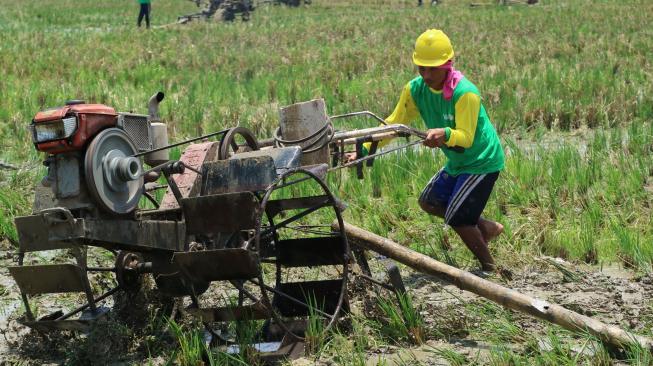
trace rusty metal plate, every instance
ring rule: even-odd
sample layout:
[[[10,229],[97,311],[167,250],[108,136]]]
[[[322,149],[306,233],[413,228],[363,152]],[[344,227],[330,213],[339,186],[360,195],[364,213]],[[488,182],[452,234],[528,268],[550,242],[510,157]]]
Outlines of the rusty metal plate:
[[[310,298],[317,302],[317,309],[332,315],[335,311],[342,287],[342,280],[323,280],[321,281],[316,281],[285,283],[276,288],[283,293],[308,304]],[[308,308],[292,301],[282,296],[275,294],[271,304],[284,316],[305,316],[309,315]],[[343,310],[347,311],[348,308],[345,300],[343,303]]]
[[[306,267],[343,264],[346,262],[345,257],[345,248],[341,237],[337,236],[325,237],[307,238],[283,240],[279,241],[277,245],[277,262],[286,267]]]
[[[24,320],[18,322],[26,326],[42,332],[46,332],[56,330],[61,330],[85,332],[89,331],[94,322],[107,316],[110,311],[110,309],[106,307],[98,307],[95,313],[94,313],[89,310],[83,312],[79,319],[65,320],[48,320],[28,321]]]
[[[243,192],[241,193],[235,193],[221,194],[188,198],[182,200],[182,209],[186,220],[187,230],[189,234],[208,234],[220,232],[231,232],[242,230],[253,229],[255,225],[259,206],[258,202],[253,194],[249,192]]]
[[[283,327],[275,321],[269,322],[264,336],[264,340],[269,341],[281,341],[282,345],[292,343],[297,339],[289,335],[286,328],[295,335],[301,336],[305,334],[307,323],[306,319],[284,319],[284,325]]]
[[[264,364],[277,364],[283,361],[288,360],[292,360],[297,359],[305,355],[305,342],[296,341],[282,345],[279,349],[273,352],[261,353],[260,357]]]
[[[164,209],[140,210],[135,212],[135,216],[137,220],[146,220],[169,221],[182,221],[182,212],[180,207],[172,209]]]
[[[195,309],[187,309],[188,312],[206,322],[221,322],[247,320],[257,320],[268,319],[272,316],[270,312],[261,302],[251,305],[227,307]]]
[[[83,220],[78,219],[73,223],[64,222],[54,223],[50,221],[45,217],[41,215],[32,215],[15,218],[15,223],[19,238],[20,251],[25,252],[29,252],[51,250],[56,249],[69,248],[73,245],[62,241],[73,239],[84,237],[84,224]]]
[[[264,190],[276,180],[277,176],[275,166],[273,160],[270,156],[259,156],[261,157],[241,158],[237,159],[221,160],[204,164],[202,168],[203,174],[201,193],[203,195],[208,195],[235,192],[258,191]]]
[[[271,200],[266,204],[266,212],[270,217],[274,217],[279,213],[283,211],[299,209],[304,209],[316,207],[322,207],[329,204],[329,196],[325,195],[321,195],[319,196],[315,196],[285,199]]]
[[[183,273],[187,275],[196,281],[204,281],[208,282],[212,281],[242,279],[249,279],[258,276],[260,270],[258,256],[250,251],[243,249],[221,249],[192,252],[180,252],[173,255],[173,263],[179,266]]]
[[[291,147],[276,148],[264,149],[248,152],[236,154],[229,159],[240,159],[264,156],[268,156],[272,158],[277,171],[285,170],[298,167],[301,159],[301,147],[297,146],[289,146]]]
[[[202,180],[195,170],[199,171],[203,163],[213,160],[217,154],[217,150],[219,146],[219,142],[205,142],[207,143],[190,144],[184,151],[179,160],[186,166],[194,169],[186,169],[184,173],[177,175],[173,178],[183,197],[191,197],[199,194],[199,187]],[[180,207],[170,188],[168,188],[160,205],[160,209],[171,209]]]
[[[50,293],[85,292],[85,273],[79,266],[72,264],[53,264],[55,265],[13,266],[8,267],[10,273],[20,288],[22,292],[28,295],[32,295]]]
[[[158,249],[174,251],[184,250],[184,246],[186,231],[184,222],[149,220],[86,220],[86,225],[87,232],[85,238],[89,239],[101,244],[107,244],[102,246],[115,249],[140,250]]]
[[[328,171],[329,166],[330,165],[322,163],[324,164],[319,164],[303,166],[303,169],[307,170],[315,175],[322,180],[324,180]]]

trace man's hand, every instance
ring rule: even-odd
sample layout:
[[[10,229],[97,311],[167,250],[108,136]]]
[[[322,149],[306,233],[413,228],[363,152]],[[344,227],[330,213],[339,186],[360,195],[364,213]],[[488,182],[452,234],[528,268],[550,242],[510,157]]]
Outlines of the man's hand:
[[[433,148],[443,146],[445,142],[445,129],[441,128],[431,129],[427,130],[427,135],[423,143],[425,146]]]
[[[358,157],[357,153],[355,152],[350,152],[352,153],[348,153],[344,154],[344,163],[348,163],[353,161],[357,159]]]

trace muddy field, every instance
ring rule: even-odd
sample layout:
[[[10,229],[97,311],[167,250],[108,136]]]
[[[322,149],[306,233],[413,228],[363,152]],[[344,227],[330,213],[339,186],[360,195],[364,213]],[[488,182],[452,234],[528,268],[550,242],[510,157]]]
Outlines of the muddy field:
[[[463,291],[437,278],[420,274],[404,267],[402,273],[407,288],[426,323],[425,343],[419,346],[409,344],[375,341],[365,350],[367,365],[406,365],[495,364],[497,349],[504,349],[515,354],[526,354],[539,351],[550,352],[561,345],[555,343],[561,338],[572,354],[591,360],[605,350],[596,343],[525,315],[504,309],[471,293]],[[176,344],[171,334],[143,321],[151,306],[147,304],[137,317],[122,317],[100,325],[88,334],[59,333],[50,335],[39,335],[16,322],[22,311],[18,292],[5,266],[12,264],[12,252],[6,245],[2,252],[2,271],[0,275],[2,310],[0,321],[0,364],[40,365],[45,364],[150,364],[155,365],[166,364],[171,360],[149,356],[152,350]],[[616,265],[602,268],[575,265],[556,258],[545,257],[534,259],[531,263],[513,271],[511,280],[492,275],[488,279],[523,293],[555,303],[598,320],[643,334],[649,333],[653,315],[650,299],[653,292],[653,275],[640,275]],[[378,317],[374,305],[379,297],[392,297],[390,292],[370,285],[359,277],[352,279],[353,297],[351,301],[353,317],[361,319]],[[292,361],[292,365],[327,365],[342,364],[342,360],[326,352],[317,357],[303,358]],[[611,350],[612,364],[623,364],[618,359],[626,356],[619,350]],[[56,309],[58,304],[52,303],[40,309],[43,314]],[[376,278],[384,281],[384,273],[376,271]]]

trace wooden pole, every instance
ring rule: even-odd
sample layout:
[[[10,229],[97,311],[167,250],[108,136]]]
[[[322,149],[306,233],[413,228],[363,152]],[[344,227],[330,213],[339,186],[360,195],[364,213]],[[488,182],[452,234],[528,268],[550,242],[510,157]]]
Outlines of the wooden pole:
[[[638,344],[645,348],[653,351],[653,340],[643,336],[637,335],[569,310],[561,306],[539,299],[531,297],[481,278],[470,273],[448,265],[380,236],[347,223],[345,223],[345,230],[349,238],[353,239],[356,244],[400,262],[420,272],[441,278],[461,289],[469,291],[508,308],[529,314],[533,316],[561,326],[575,332],[587,332],[607,343],[620,347]],[[336,222],[331,225],[337,229]]]

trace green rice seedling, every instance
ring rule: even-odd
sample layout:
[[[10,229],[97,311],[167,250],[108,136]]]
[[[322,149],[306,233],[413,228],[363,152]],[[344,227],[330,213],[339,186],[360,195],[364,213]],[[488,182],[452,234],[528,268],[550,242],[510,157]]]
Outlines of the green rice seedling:
[[[214,364],[212,354],[208,351],[203,338],[200,332],[195,330],[186,331],[178,324],[174,320],[170,319],[168,321],[169,328],[176,339],[179,346],[178,352],[174,355],[179,365],[186,366],[194,366],[204,363],[207,358],[209,361],[209,365],[213,366]]]
[[[398,304],[392,301],[381,298],[378,299],[377,304],[384,317],[381,321],[380,333],[394,342],[409,341],[416,344],[420,344],[424,343],[426,334],[425,324],[419,307],[414,306],[412,298],[409,293],[398,294]]]
[[[432,347],[428,351],[443,359],[453,366],[461,366],[470,364],[470,360],[468,360],[466,356],[458,352],[453,349],[445,347],[438,348]]]
[[[307,325],[305,333],[306,346],[308,354],[319,354],[320,351],[325,341],[326,334],[325,329],[325,319],[318,311],[324,309],[323,304],[319,304],[314,294],[308,294],[307,299],[308,300],[309,312],[307,321]]]
[[[488,364],[494,366],[520,366],[533,365],[527,358],[510,350],[507,346],[503,345],[491,348],[488,361]]]
[[[631,365],[640,366],[649,366],[653,365],[653,353],[648,349],[643,347],[639,344],[635,343],[626,349],[626,358],[627,362]]]
[[[521,358],[522,364],[545,365],[589,365],[611,365],[612,361],[606,349],[597,338],[587,333],[581,334],[581,338],[572,337],[572,334],[556,327],[549,327],[544,336],[534,336],[528,340],[524,354]]]
[[[258,365],[260,362],[256,351],[252,345],[259,341],[259,335],[258,331],[260,328],[260,321],[252,320],[239,320],[230,325],[233,329],[238,345],[238,354],[233,356],[240,360],[247,362],[250,365]]]
[[[25,173],[15,173],[8,177],[8,184],[4,184],[2,172],[0,172],[0,241],[5,239],[17,247],[18,243],[18,236],[13,222],[15,217],[28,214],[29,194],[21,185],[20,181],[25,179]]]
[[[398,307],[390,300],[379,298],[377,303],[385,318],[380,321],[379,332],[386,338],[396,343],[408,337],[408,330]]]
[[[443,240],[439,241],[442,255],[445,263],[451,266],[459,267],[456,257],[452,253],[452,245],[450,241],[450,236],[451,230],[445,229],[442,234],[442,239]]]
[[[357,348],[365,350],[378,348],[379,344],[378,340],[380,336],[377,331],[379,327],[377,319],[363,317],[363,316],[351,314],[351,321],[352,327],[350,335],[355,343]]]
[[[341,333],[336,328],[324,346],[323,352],[328,355],[337,365],[367,366],[367,359],[365,349],[362,344],[355,341],[349,340],[347,336]]]
[[[421,311],[421,307],[414,305],[412,298],[409,293],[405,293],[398,296],[400,310],[406,324],[410,337],[418,344],[422,344],[426,339],[425,323]]]
[[[184,366],[195,366],[199,365],[214,366],[222,365],[227,366],[247,366],[258,365],[258,361],[253,351],[248,349],[250,343],[239,341],[239,353],[234,354],[222,351],[212,352],[206,344],[200,330],[185,330],[173,320],[169,318],[168,322],[169,328],[178,343],[179,347],[171,356],[171,360],[176,364]],[[254,327],[248,324],[235,324],[239,340],[249,338]]]
[[[571,255],[570,254],[569,249],[574,247],[575,240],[572,236],[576,233],[568,229],[559,228],[553,231],[543,239],[541,250],[544,254],[565,259],[570,259]]]
[[[18,241],[18,237],[13,221],[13,217],[16,215],[12,212],[12,207],[16,199],[17,198],[10,197],[7,193],[0,191],[0,203],[2,203],[3,208],[0,212],[0,239],[6,239],[10,241],[13,245],[17,245]]]
[[[548,257],[543,259],[544,262],[552,266],[563,274],[563,278],[565,282],[578,282],[583,280],[583,275],[579,272],[569,268],[563,264],[559,262],[554,259]]]
[[[649,245],[645,245],[641,238],[641,235],[638,231],[628,228],[625,223],[614,221],[611,226],[618,244],[619,250],[619,255],[626,266],[635,268],[647,273],[653,272],[653,248]]]
[[[399,366],[421,366],[426,365],[422,361],[417,359],[417,357],[414,353],[409,350],[400,351],[395,355],[394,365]]]
[[[592,224],[591,217],[583,216],[581,219],[580,229],[579,235],[579,239],[577,243],[577,247],[580,251],[579,255],[580,255],[583,261],[590,264],[598,264],[598,251],[596,247],[596,228]]]
[[[227,350],[221,349],[216,351],[212,356],[217,360],[216,365],[260,365],[260,359],[258,354],[253,345],[261,341],[260,330],[263,325],[263,320],[242,319],[228,323],[223,336],[227,337],[230,341],[230,345]],[[230,297],[223,294],[222,302],[228,306],[233,307],[237,306],[237,296]]]
[[[479,301],[481,302],[471,303],[466,306],[468,312],[478,317],[482,325],[476,329],[472,329],[472,332],[479,332],[477,335],[495,344],[514,343],[521,343],[526,341],[530,337],[526,332],[515,323],[511,312],[494,303],[487,301]]]

